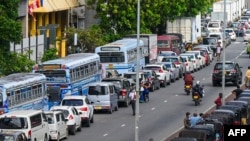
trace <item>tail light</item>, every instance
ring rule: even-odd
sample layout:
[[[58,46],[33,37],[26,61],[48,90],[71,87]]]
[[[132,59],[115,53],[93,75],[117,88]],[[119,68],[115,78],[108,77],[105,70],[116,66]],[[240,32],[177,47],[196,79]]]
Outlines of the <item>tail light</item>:
[[[173,63],[175,63],[175,64],[179,65],[181,63],[178,61]]]
[[[174,71],[170,70],[168,70],[172,73]]]
[[[31,139],[31,130],[29,130],[28,133],[28,139]]]
[[[121,95],[124,96],[126,96],[127,92],[125,89],[122,89],[121,91]]]
[[[69,120],[73,120],[74,119],[73,115],[69,115]]]
[[[236,71],[234,70],[230,70],[230,73],[236,73]]]
[[[196,63],[196,61],[194,60],[191,62]]]
[[[68,85],[62,84],[61,83],[60,88],[68,88]]]
[[[218,70],[214,70],[214,73],[218,73],[219,71]]]
[[[188,63],[185,63],[186,66],[188,66]]]
[[[235,121],[234,120],[233,125],[240,125],[240,122],[239,121]]]
[[[158,73],[163,73],[163,70],[161,69],[157,70],[160,72]]]
[[[87,107],[83,107],[79,109],[82,111],[87,111],[88,110]]]

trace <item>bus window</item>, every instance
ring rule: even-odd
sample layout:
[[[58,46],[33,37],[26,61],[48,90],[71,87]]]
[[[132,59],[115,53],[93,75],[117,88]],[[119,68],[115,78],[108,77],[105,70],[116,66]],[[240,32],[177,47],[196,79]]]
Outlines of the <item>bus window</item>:
[[[86,64],[84,69],[85,71],[85,75],[88,75],[89,69],[88,63],[87,66]]]
[[[47,81],[50,82],[67,82],[66,77],[66,71],[64,70],[37,70],[39,71],[35,71],[35,73],[40,73],[44,74],[47,78]]]
[[[80,66],[80,70],[81,78],[85,76],[84,70],[84,66]]]
[[[17,104],[21,102],[20,99],[21,99],[21,95],[20,90],[16,90],[15,93],[14,98],[15,96],[15,104]]]
[[[0,107],[4,106],[3,105],[3,95],[4,94],[0,93]]]
[[[157,41],[158,47],[163,48],[161,47],[168,48],[169,48],[169,41],[165,40],[159,40]]]

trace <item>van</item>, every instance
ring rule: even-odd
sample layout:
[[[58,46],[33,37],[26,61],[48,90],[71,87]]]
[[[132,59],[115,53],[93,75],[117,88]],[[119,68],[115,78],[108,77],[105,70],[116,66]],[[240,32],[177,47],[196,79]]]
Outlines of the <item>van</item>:
[[[223,26],[222,22],[218,21],[210,21],[209,23],[208,21],[207,28],[208,32],[211,33],[218,32],[222,32],[222,26]]]
[[[19,131],[24,132],[28,140],[35,141],[48,141],[49,139],[49,128],[46,116],[43,111],[39,110],[17,110],[19,111],[15,111],[4,114],[0,116],[0,129],[4,131]]]
[[[117,111],[118,109],[118,99],[117,94],[115,91],[115,84],[110,82],[96,82],[88,85],[88,92],[87,96],[89,100],[93,103],[94,107],[94,111],[108,111],[111,115],[113,111]]]

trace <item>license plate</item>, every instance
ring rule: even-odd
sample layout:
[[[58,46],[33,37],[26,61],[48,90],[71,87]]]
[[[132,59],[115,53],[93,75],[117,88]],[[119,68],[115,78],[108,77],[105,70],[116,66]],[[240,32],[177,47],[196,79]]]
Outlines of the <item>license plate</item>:
[[[198,96],[195,96],[192,98],[197,99],[198,99]]]
[[[109,64],[109,68],[113,68],[113,64]]]
[[[191,87],[188,85],[185,87],[188,89]]]
[[[95,109],[98,110],[103,109],[99,106],[95,106]]]

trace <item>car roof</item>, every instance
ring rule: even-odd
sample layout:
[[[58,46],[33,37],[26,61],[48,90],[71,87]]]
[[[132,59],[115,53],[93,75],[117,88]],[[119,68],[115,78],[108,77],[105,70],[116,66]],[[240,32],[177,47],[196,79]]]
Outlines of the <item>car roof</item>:
[[[127,80],[127,78],[121,77],[113,77],[111,78],[104,78],[101,80],[113,80],[117,81],[118,80]]]
[[[163,64],[159,64],[155,63],[157,64],[148,64],[144,67],[151,66],[160,66],[158,67],[165,65]]]
[[[64,95],[63,101],[65,99],[85,99],[87,97],[84,95]]]
[[[53,110],[62,109],[64,110],[67,110],[71,108],[73,108],[73,106],[54,106],[50,108]]]
[[[91,83],[87,86],[98,86],[96,85],[102,86],[106,86],[115,85],[111,82],[93,82],[95,83]]]
[[[7,135],[16,136],[24,132],[18,131],[12,131],[8,130],[6,131],[4,130],[0,132],[1,135]]]
[[[6,113],[2,115],[1,116],[1,117],[10,116],[15,116],[22,117],[31,116],[35,114],[38,114],[42,112],[41,110],[16,110],[18,111],[14,111],[7,113]]]
[[[43,113],[48,114],[54,114],[63,113],[60,111],[46,111]]]

